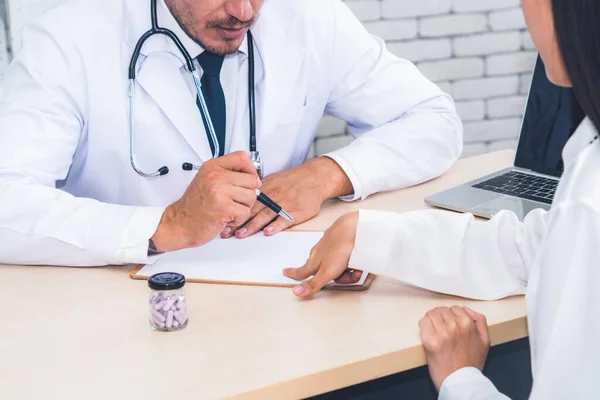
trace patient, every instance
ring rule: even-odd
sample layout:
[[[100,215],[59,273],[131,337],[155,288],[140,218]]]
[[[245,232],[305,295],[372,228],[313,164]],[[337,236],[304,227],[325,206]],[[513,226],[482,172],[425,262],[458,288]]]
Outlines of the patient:
[[[530,32],[544,62],[549,79],[561,87],[571,87],[587,116],[563,148],[564,171],[550,212],[536,210],[530,213],[522,224],[511,212],[502,212],[486,223],[475,221],[472,215],[433,210],[401,214],[365,210],[342,217],[329,229],[313,250],[306,264],[300,268],[284,270],[284,275],[297,279],[313,278],[292,289],[297,296],[311,296],[333,278],[345,284],[356,281],[364,271],[392,277],[433,291],[482,300],[491,300],[526,293],[534,383],[530,399],[597,399],[597,361],[600,357],[600,245],[600,142],[597,137],[600,124],[600,2],[596,0],[523,0],[522,5]],[[490,346],[485,317],[465,307],[435,308],[428,312],[419,325],[432,379],[440,393],[440,399],[506,399],[481,372]]]

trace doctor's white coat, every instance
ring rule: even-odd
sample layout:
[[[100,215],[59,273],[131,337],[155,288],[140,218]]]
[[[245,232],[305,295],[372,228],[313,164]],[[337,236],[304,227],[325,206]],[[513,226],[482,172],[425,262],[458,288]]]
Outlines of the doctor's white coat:
[[[129,162],[129,129],[128,64],[138,38],[150,28],[149,0],[97,0],[67,4],[47,13],[23,32],[23,47],[4,76],[4,90],[0,105],[0,263],[74,265],[80,266],[147,262],[147,241],[155,231],[165,207],[181,197],[194,175],[181,169],[182,162],[200,163],[212,157],[201,118],[180,70],[183,57],[164,36],[155,36],[147,42],[137,65],[138,81],[136,118],[137,134],[136,162],[150,172],[164,165],[170,167],[169,175],[151,180],[136,175]],[[357,198],[426,181],[446,171],[462,151],[462,128],[451,99],[420,74],[413,64],[389,54],[381,40],[370,35],[340,0],[267,0],[252,31],[264,75],[256,81],[258,141],[266,175],[301,163],[306,159],[323,111],[347,121],[356,141],[332,154],[354,183]],[[248,150],[248,114],[246,101],[238,101],[228,151]],[[242,65],[237,99],[247,99],[247,65]]]

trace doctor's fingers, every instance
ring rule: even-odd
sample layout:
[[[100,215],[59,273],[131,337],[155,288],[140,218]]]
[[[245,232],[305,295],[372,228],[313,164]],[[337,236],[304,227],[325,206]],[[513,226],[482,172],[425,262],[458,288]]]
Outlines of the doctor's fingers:
[[[218,158],[214,159],[210,161],[215,163],[221,167],[227,170],[241,172],[253,175],[258,178],[258,173],[251,160],[249,155],[244,151],[237,151]]]
[[[229,186],[225,186],[222,190],[225,195],[232,200],[237,203],[247,207],[248,209],[248,218],[251,214],[251,208],[253,207],[257,200],[256,192],[252,189],[246,189],[241,187]]]
[[[241,230],[246,223],[250,221],[250,219],[254,218],[258,213],[264,210],[270,210],[263,205],[263,204],[258,201],[257,200],[251,210],[249,218],[241,224],[237,225],[230,225],[228,229],[222,235],[223,238],[227,238],[231,237],[235,235],[239,238],[242,238],[250,235],[244,235],[243,233],[247,232],[247,228],[238,234],[238,230]],[[269,223],[276,218],[275,213],[272,213],[272,217]]]
[[[274,235],[281,232],[294,225],[294,223],[287,220],[282,217],[278,217],[278,218],[265,228],[264,231],[265,235],[270,236]]]
[[[275,212],[263,206],[250,220],[246,222],[244,226],[239,229],[235,232],[236,237],[241,238],[245,238],[255,234],[256,233],[261,230],[275,220],[278,216]],[[251,214],[254,214],[254,210]]]
[[[247,219],[250,214],[250,208],[246,206],[240,204],[232,200],[230,204],[227,207],[225,212],[228,218],[227,226],[242,224],[241,223]]]
[[[262,183],[259,178],[255,175],[247,173],[227,171],[224,171],[223,176],[218,179],[224,181],[227,183],[234,186],[253,190],[255,194],[254,190],[260,187]]]

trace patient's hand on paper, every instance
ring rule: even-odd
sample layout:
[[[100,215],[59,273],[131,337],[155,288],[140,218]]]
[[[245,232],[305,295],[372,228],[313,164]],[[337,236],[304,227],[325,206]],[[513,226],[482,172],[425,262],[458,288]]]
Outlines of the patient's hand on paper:
[[[297,280],[303,280],[312,276],[312,278],[293,288],[294,294],[301,297],[309,296],[319,291],[328,283],[333,280],[340,284],[349,284],[356,283],[361,279],[362,271],[347,269],[354,246],[359,213],[355,212],[341,217],[327,230],[322,238],[311,251],[310,256],[305,265],[298,268],[290,268],[282,270],[285,276]]]

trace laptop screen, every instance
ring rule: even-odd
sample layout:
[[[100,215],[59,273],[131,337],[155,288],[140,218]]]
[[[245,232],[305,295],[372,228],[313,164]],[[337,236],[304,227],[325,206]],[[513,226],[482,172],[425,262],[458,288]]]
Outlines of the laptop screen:
[[[564,168],[562,157],[562,151],[563,147],[582,121],[585,115],[574,96],[572,90],[554,85],[547,78],[542,60],[538,57],[533,76],[530,92],[524,117],[515,160],[515,166],[539,173],[560,177]]]

